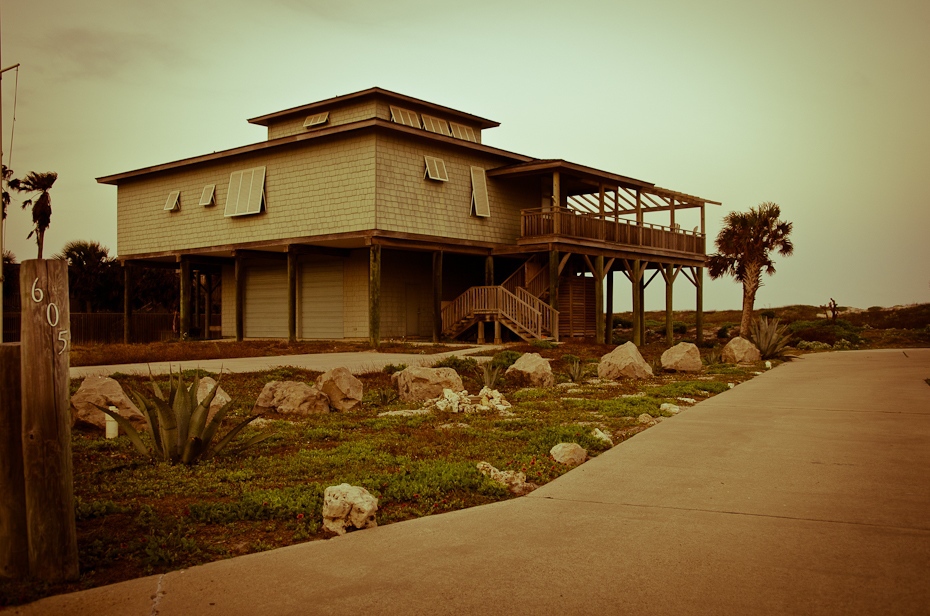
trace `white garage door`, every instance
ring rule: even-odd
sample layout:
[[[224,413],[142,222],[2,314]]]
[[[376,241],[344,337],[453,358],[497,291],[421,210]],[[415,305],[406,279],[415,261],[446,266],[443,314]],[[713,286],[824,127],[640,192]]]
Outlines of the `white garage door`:
[[[318,257],[310,257],[307,261],[301,264],[299,304],[300,308],[300,326],[299,337],[307,339],[340,339],[344,337],[344,310],[343,287],[344,264],[342,259],[322,259]]]
[[[244,328],[244,336],[252,338],[287,338],[287,267],[283,263],[273,266],[248,266],[245,271]]]

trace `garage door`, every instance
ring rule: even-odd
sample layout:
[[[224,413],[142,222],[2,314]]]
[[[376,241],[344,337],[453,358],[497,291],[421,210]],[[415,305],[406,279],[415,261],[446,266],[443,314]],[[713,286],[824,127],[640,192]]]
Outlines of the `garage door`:
[[[283,263],[275,266],[248,266],[245,271],[244,328],[244,336],[252,338],[287,338],[287,270]]]
[[[301,264],[300,275],[300,292],[299,302],[301,318],[299,336],[306,339],[339,339],[344,338],[343,259],[322,259],[315,257]]]

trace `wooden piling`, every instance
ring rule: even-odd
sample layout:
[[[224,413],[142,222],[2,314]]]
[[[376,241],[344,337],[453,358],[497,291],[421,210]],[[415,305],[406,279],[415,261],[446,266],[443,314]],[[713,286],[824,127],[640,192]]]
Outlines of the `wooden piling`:
[[[0,577],[23,578],[28,574],[29,567],[22,440],[21,367],[20,343],[0,344]]]
[[[20,283],[22,314],[21,337],[22,433],[30,573],[35,578],[52,583],[77,579],[79,574],[74,508],[69,399],[69,369],[70,323],[67,262],[58,260],[27,260],[21,264]]]
[[[377,350],[380,344],[380,331],[381,317],[380,310],[381,288],[381,245],[370,245],[369,278],[369,337],[370,345]]]

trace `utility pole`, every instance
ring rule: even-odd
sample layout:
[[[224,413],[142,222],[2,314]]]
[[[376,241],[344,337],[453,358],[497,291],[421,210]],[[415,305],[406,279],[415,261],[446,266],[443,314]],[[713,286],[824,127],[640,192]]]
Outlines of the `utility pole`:
[[[4,342],[4,329],[3,293],[4,287],[3,264],[4,245],[5,233],[5,219],[0,219],[0,343]],[[2,165],[3,157],[3,146],[2,83],[2,74],[13,69],[17,69],[21,64],[17,64],[4,68],[0,72],[0,165]],[[0,26],[0,60],[2,60],[2,26]],[[6,182],[5,178],[0,177],[0,191],[5,189]]]

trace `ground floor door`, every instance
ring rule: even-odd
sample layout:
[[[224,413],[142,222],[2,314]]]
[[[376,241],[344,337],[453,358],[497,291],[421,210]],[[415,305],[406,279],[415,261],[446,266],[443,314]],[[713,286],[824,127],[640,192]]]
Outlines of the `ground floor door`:
[[[298,337],[306,339],[340,339],[344,337],[344,261],[338,258],[324,259],[313,257],[301,263],[299,285],[299,324]]]
[[[287,338],[287,272],[285,264],[282,262],[274,265],[250,265],[245,269],[244,318],[244,338]]]

